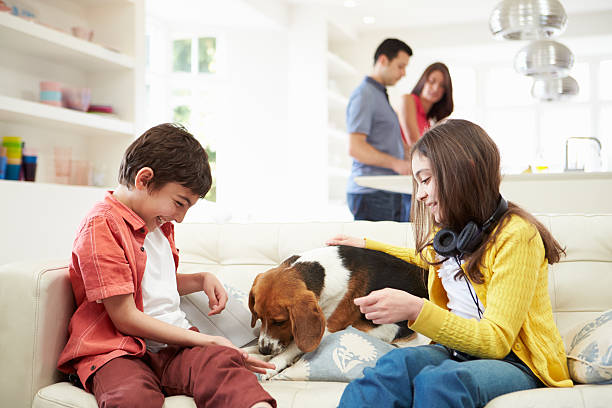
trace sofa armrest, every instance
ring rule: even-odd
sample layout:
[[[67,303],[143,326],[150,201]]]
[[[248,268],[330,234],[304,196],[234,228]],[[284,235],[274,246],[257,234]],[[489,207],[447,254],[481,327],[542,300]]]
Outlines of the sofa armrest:
[[[12,263],[0,266],[0,339],[0,360],[4,369],[0,381],[0,394],[6,406],[17,407],[30,407],[33,397],[39,389],[60,380],[60,373],[56,370],[57,359],[67,340],[67,330],[70,318],[74,310],[74,300],[69,279],[68,262],[64,261],[33,261]]]

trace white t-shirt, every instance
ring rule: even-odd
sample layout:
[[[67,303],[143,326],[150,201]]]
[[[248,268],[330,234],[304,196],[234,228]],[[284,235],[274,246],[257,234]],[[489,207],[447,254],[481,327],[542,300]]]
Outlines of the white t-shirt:
[[[449,300],[447,306],[451,312],[465,318],[473,318],[480,320],[478,312],[478,306],[483,314],[484,312],[484,307],[480,302],[476,293],[471,283],[464,275],[455,280],[455,275],[461,269],[454,258],[449,258],[443,262],[438,271],[438,275],[446,292]],[[462,259],[461,264],[464,264]]]
[[[183,312],[180,308],[180,298],[177,287],[174,261],[171,248],[168,240],[159,227],[154,229],[146,235],[144,243],[147,259],[142,282],[143,307],[144,313],[157,319],[175,326],[187,329],[191,327]],[[145,339],[148,350],[156,352],[168,345],[157,342],[149,339]]]

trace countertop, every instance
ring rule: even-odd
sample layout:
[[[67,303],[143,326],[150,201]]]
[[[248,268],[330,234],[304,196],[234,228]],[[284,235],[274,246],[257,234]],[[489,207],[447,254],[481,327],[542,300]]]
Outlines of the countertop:
[[[502,175],[502,183],[506,183],[532,181],[566,181],[589,180],[608,180],[612,179],[612,172],[592,172],[570,171],[571,172],[549,173],[545,172]],[[355,177],[355,182],[359,185],[389,191],[412,194],[412,176],[404,175],[392,175],[390,176],[367,176]]]

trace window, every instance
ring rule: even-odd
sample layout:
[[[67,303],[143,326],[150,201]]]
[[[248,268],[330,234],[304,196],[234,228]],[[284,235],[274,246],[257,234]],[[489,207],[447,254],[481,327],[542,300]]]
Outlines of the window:
[[[200,142],[208,154],[213,177],[213,186],[205,198],[210,201],[216,201],[216,153],[217,139],[225,134],[226,127],[219,113],[225,109],[228,101],[224,93],[223,78],[218,75],[224,70],[219,66],[218,37],[214,36],[189,33],[185,35],[169,31],[167,26],[149,17],[147,21],[146,68],[146,85],[147,107],[146,115],[149,126],[171,121],[183,124]]]
[[[519,74],[511,67],[491,67],[486,74],[484,88],[485,105],[490,107],[513,106],[526,106],[533,105],[534,101],[531,95],[531,88],[533,80],[530,78]]]
[[[191,45],[192,43],[190,39],[182,39],[180,40],[174,40],[173,45],[173,72],[191,72]]]
[[[198,73],[216,73],[216,38],[211,37],[198,38],[198,63]]]
[[[217,71],[217,42],[216,37],[194,37],[186,39],[175,39],[172,44],[173,48],[173,72],[180,73],[205,74],[215,74]]]

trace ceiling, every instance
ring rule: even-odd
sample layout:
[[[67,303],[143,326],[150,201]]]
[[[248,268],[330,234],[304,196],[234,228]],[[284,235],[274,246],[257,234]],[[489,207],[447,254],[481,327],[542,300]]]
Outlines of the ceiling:
[[[166,0],[146,0],[147,14],[179,28],[186,28],[191,25],[201,26],[223,26],[237,28],[268,28],[272,26],[281,27],[286,24],[288,11],[291,6],[311,6],[318,9],[334,22],[353,33],[392,29],[407,29],[425,26],[486,22],[498,1],[494,0],[351,0],[355,7],[348,7],[344,5],[347,0],[176,0],[170,2]],[[612,13],[612,0],[561,0],[571,20],[571,15],[595,13],[605,11]],[[370,25],[363,22],[364,17],[373,17],[376,21]]]
[[[356,32],[394,28],[411,28],[425,25],[458,24],[483,21],[488,21],[489,16],[498,1],[490,0],[351,0],[355,7],[344,7],[345,0],[286,0],[292,4],[315,5],[322,7],[331,19]],[[573,14],[582,14],[612,10],[612,0],[560,0],[569,16]],[[362,21],[364,17],[374,17],[375,22],[371,24],[366,24]]]

